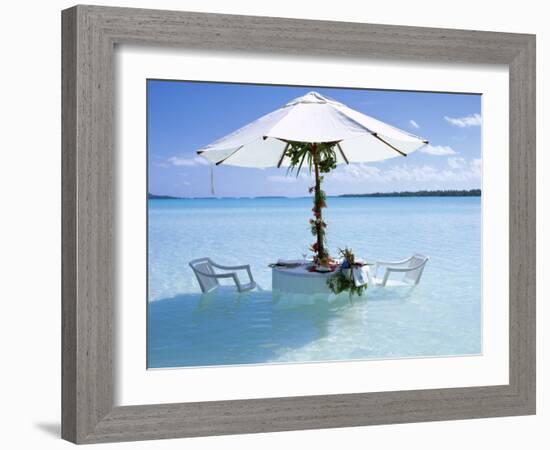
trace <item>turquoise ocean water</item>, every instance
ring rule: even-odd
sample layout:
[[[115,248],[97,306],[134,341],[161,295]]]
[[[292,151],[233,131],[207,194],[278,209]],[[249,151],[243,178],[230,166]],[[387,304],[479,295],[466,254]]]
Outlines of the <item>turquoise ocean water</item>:
[[[328,225],[328,246],[333,255],[339,247],[350,246],[358,256],[368,261],[402,259],[416,252],[431,256],[420,283],[415,289],[369,288],[364,296],[350,301],[346,295],[333,301],[281,306],[273,303],[271,289],[271,270],[267,264],[281,258],[301,259],[313,239],[307,227],[312,205],[310,198],[296,198],[175,200],[149,200],[148,221],[148,368],[219,365],[279,363],[478,354],[481,350],[481,279],[480,234],[481,210],[479,197],[329,198],[325,214]],[[222,264],[250,264],[261,290],[239,295],[227,288],[210,295],[202,295],[188,263],[190,259],[207,256]]]

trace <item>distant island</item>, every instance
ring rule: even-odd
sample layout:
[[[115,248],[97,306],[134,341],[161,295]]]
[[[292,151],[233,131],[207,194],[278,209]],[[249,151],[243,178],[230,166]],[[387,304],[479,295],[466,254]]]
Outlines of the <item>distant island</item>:
[[[389,192],[382,192],[358,194],[345,194],[327,197],[342,197],[346,198],[353,197],[477,197],[481,196],[481,189],[472,189],[470,190],[432,190]],[[219,197],[180,197],[165,195],[160,195],[148,193],[148,199],[161,200],[184,200],[193,199],[197,200],[216,199]],[[223,197],[233,199],[246,198],[269,199],[288,198],[283,196],[259,196],[257,197]]]
[[[148,193],[148,199],[181,199],[181,197],[170,196],[166,195],[159,195]]]
[[[148,193],[148,199],[163,200],[187,200],[191,199],[196,200],[215,200],[219,198],[215,196],[207,197],[181,197],[165,195],[160,195]],[[283,196],[260,196],[256,197],[222,197],[225,198],[235,199],[244,198],[252,198],[269,199],[273,199],[288,198]]]
[[[470,190],[431,190],[392,192],[382,192],[359,194],[344,194],[338,197],[457,197],[461,196],[468,197],[477,197],[481,196],[481,189],[472,189]]]

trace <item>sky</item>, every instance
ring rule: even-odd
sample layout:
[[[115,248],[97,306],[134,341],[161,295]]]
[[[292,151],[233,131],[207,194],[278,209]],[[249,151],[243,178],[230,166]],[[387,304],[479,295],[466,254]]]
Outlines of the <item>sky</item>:
[[[356,110],[428,140],[430,144],[410,154],[406,158],[399,156],[381,162],[340,165],[324,178],[323,189],[330,195],[441,189],[473,189],[481,187],[481,95],[465,94],[312,87],[305,87],[156,80],[147,80],[148,134],[148,191],[153,194],[183,197],[211,197],[210,164],[203,158],[196,155],[196,151],[223,136],[282,106],[291,100],[313,90],[339,101]],[[309,196],[307,188],[314,183],[307,170],[302,172],[299,177],[286,173],[286,169],[269,168],[265,169],[241,168],[221,165],[214,168],[215,197]]]

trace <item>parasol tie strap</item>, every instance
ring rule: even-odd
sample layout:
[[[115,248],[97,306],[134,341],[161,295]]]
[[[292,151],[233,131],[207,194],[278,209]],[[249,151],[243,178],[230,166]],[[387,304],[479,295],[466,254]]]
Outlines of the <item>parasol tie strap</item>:
[[[210,167],[210,186],[211,194],[213,195],[215,194],[214,177],[214,164],[211,164]]]

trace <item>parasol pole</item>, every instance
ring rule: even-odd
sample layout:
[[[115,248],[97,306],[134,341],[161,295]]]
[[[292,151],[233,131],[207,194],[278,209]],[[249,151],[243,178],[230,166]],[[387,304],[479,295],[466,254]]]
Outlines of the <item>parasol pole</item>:
[[[321,181],[319,169],[319,155],[317,151],[317,147],[316,143],[312,143],[311,148],[313,159],[314,170],[315,178],[315,185],[314,208],[316,211],[317,219],[316,223],[317,245],[317,252],[319,259],[320,259],[326,256],[323,239],[322,220],[322,208],[320,204],[321,194]]]

